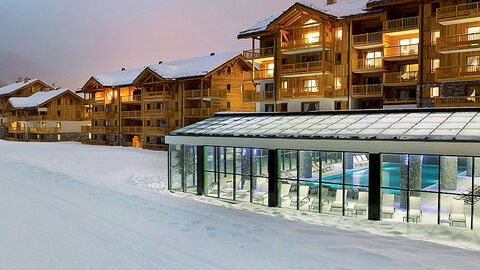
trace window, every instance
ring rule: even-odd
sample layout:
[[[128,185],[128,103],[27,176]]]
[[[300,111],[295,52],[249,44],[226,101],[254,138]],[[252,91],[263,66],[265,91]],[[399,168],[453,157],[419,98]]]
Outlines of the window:
[[[288,59],[287,58],[283,58],[282,61],[282,65],[284,65],[288,64]]]
[[[319,109],[319,102],[302,102],[301,104],[302,108],[302,112],[307,112],[318,111]]]
[[[440,63],[440,59],[432,59],[431,62],[431,71],[434,72],[435,72],[438,67],[439,69]]]
[[[338,28],[336,31],[336,36],[337,40],[342,40],[343,34],[343,30],[342,28]]]
[[[274,112],[274,105],[272,104],[265,104],[265,112]]]
[[[337,110],[342,110],[342,102],[340,101],[335,101],[334,105],[334,109]]]
[[[60,141],[61,141],[61,135],[59,133],[57,136],[57,140]]]
[[[57,116],[60,117],[61,117],[61,111],[57,111]]]
[[[175,120],[175,125],[178,126],[179,126],[179,120]]]
[[[342,87],[341,79],[340,77],[336,77],[335,80],[335,88],[336,90],[340,90]]]
[[[406,65],[401,65],[400,67],[401,75],[400,73],[401,78],[407,80],[416,78],[418,73],[418,64],[410,64]]]
[[[283,81],[282,84],[282,89],[288,89],[288,81]]]
[[[230,93],[231,91],[231,84],[227,84],[227,93]]]
[[[476,72],[480,71],[479,65],[480,61],[480,56],[469,56],[467,59],[467,72]]]
[[[380,51],[376,51],[378,52],[369,52],[367,53],[365,59],[366,57],[365,63],[366,67],[374,68],[383,66],[382,65],[382,52]]]
[[[61,99],[57,99],[57,104],[60,105],[61,105]]]
[[[340,53],[336,53],[336,64],[338,65],[342,64],[342,54]]]
[[[410,39],[406,39],[400,40],[400,54],[403,55],[411,55],[418,54],[418,48],[419,38],[412,38]]]
[[[227,110],[230,110],[231,107],[231,103],[229,102],[227,102]]]
[[[111,122],[108,120],[105,121],[105,126],[108,126],[106,127],[110,126]]]
[[[273,83],[267,83],[269,84],[265,84],[265,91],[273,91],[274,89],[274,87]]]
[[[437,39],[440,38],[440,31],[438,30],[434,30],[436,31],[432,31],[431,36],[431,44],[435,44],[437,43]]]
[[[69,100],[69,104],[72,105],[73,105],[73,99],[70,98]]]
[[[303,56],[302,58],[302,62],[315,62],[319,61],[319,55],[313,55],[311,56]]]
[[[307,92],[317,92],[319,91],[318,84],[319,86],[319,81],[317,80],[306,80],[302,83],[304,83],[304,90]]]
[[[321,34],[317,31],[318,32],[312,32],[305,34],[305,42],[308,43],[315,43],[319,42],[319,34]]]
[[[61,129],[61,123],[59,122],[57,122],[56,127],[59,129]]]
[[[269,63],[267,66],[267,74],[269,75],[273,75],[274,73],[274,65],[273,63]]]
[[[480,26],[475,26],[477,27],[471,27],[467,28],[468,40],[479,40],[480,38]]]
[[[432,17],[435,17],[436,15],[436,11],[439,7],[440,9],[440,3],[431,3],[431,11]]]
[[[439,87],[430,87],[430,97],[439,97]]]

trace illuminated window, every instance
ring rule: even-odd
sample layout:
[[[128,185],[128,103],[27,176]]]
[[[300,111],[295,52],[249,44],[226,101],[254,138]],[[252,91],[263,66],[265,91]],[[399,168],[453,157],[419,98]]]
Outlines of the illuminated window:
[[[410,64],[406,65],[402,65],[400,66],[401,74],[400,73],[401,78],[407,80],[416,78],[418,73],[418,64]]]
[[[471,27],[467,28],[468,40],[479,40],[480,38],[480,26],[475,26],[477,27]]]
[[[335,80],[335,89],[338,90],[342,88],[341,78],[340,77],[336,77]]]
[[[403,55],[407,55],[418,54],[418,48],[419,38],[412,38],[410,39],[406,39],[400,40],[400,54]]]
[[[312,19],[308,20],[306,23],[305,21],[305,25],[308,25],[317,23],[318,22]]]
[[[60,141],[61,141],[61,135],[59,133],[57,136],[57,140]]]
[[[380,51],[376,51],[378,52],[369,52],[367,53],[365,59],[366,57],[365,63],[366,67],[374,68],[383,66],[382,65],[382,52]]]
[[[60,129],[61,127],[61,123],[59,122],[57,122],[56,127]]]
[[[311,32],[306,34],[305,35],[305,39],[307,43],[315,43],[319,42],[319,34],[321,33],[317,32]]]
[[[433,97],[439,97],[439,87],[430,87],[430,96]]]
[[[480,56],[469,56],[467,59],[467,71],[470,72],[476,72],[480,71],[479,65],[480,61]]]
[[[342,40],[343,34],[343,30],[342,28],[338,28],[336,33],[336,37],[338,40]]]
[[[318,80],[305,80],[304,83],[304,90],[308,92],[317,92],[319,91],[318,86]]]
[[[435,72],[438,67],[439,69],[440,65],[440,59],[432,59],[431,64],[431,68],[432,72]]]
[[[432,44],[436,44],[438,38],[440,38],[440,31],[436,30],[434,31],[432,31],[431,36],[431,42]]]
[[[275,64],[271,63],[267,65],[267,74],[269,75],[273,75],[274,73],[274,65]]]
[[[284,89],[288,89],[288,81],[283,81],[282,84],[282,88]]]

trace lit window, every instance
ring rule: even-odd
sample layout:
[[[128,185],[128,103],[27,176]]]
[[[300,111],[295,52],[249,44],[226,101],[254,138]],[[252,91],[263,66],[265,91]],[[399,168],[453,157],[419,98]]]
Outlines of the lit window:
[[[476,72],[480,71],[480,64],[479,66],[480,60],[480,56],[471,56],[467,58],[467,71],[470,72]]]
[[[61,141],[61,135],[59,133],[57,136],[57,140],[60,141]]]
[[[306,22],[305,21],[305,25],[314,24],[318,22],[312,19],[311,19],[309,20]]]
[[[432,59],[431,66],[432,73],[433,72],[435,72],[438,67],[439,69],[440,65],[440,59]]]
[[[475,26],[477,27],[471,27],[467,28],[468,40],[479,40],[480,38],[480,26]]]
[[[439,97],[439,87],[431,87],[430,89],[430,93],[431,97]]]
[[[57,122],[56,127],[60,129],[61,127],[61,123],[59,122]]]
[[[267,74],[269,75],[273,75],[274,73],[274,65],[275,64],[271,63],[267,65]]]
[[[381,51],[376,51],[378,52],[368,52],[366,55],[365,65],[368,67],[374,68],[377,67],[381,67],[382,63],[382,55]]]
[[[319,32],[310,32],[305,35],[305,39],[307,43],[314,43],[319,42]]]
[[[342,88],[341,78],[340,77],[336,77],[335,82],[335,89],[338,90]]]
[[[400,40],[400,54],[403,55],[407,55],[418,54],[418,48],[419,38],[412,38],[410,39],[406,39]]]
[[[432,44],[436,44],[438,38],[440,38],[440,31],[436,30],[437,31],[432,31],[431,36],[431,42]]]
[[[319,91],[318,86],[318,80],[305,80],[304,83],[304,90],[308,92],[317,92]]]
[[[343,30],[344,29],[341,28],[337,29],[336,36],[336,37],[338,40],[342,40],[343,34]]]
[[[288,89],[288,81],[283,81],[282,84],[282,88],[284,89]]]

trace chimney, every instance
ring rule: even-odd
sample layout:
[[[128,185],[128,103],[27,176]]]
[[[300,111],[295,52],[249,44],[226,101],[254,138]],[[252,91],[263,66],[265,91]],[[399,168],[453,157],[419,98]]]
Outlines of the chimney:
[[[214,56],[215,54],[213,51],[210,55],[210,56]]]
[[[27,76],[25,79],[24,77],[24,83],[26,83],[30,80]]]
[[[22,77],[18,77],[16,83],[19,83],[23,81],[23,78]]]
[[[164,61],[159,61],[158,64],[162,64],[163,62]]]
[[[123,66],[121,70],[121,71],[125,71],[126,70]]]

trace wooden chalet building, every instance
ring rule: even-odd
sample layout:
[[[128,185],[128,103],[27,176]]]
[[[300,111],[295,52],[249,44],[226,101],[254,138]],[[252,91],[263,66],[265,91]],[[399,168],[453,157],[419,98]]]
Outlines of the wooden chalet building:
[[[139,147],[155,150],[168,150],[163,139],[168,132],[212,116],[215,112],[226,111],[255,111],[255,105],[251,103],[244,103],[242,97],[242,91],[254,91],[254,83],[242,81],[242,73],[251,69],[251,64],[245,60],[241,54],[235,53],[224,53],[220,54],[162,63],[142,68],[124,70],[103,75],[93,76],[81,90],[89,96],[89,110],[90,124],[82,129],[90,138],[83,143],[99,145],[115,145]]]
[[[476,1],[430,0],[419,1],[407,0],[320,0],[310,3],[298,2],[279,15],[273,16],[239,33],[238,39],[252,39],[252,49],[243,52],[246,59],[260,66],[259,71],[253,68],[243,75],[244,81],[253,81],[257,86],[255,91],[243,93],[243,101],[257,103],[257,111],[298,111],[344,109],[480,106],[480,3]]]

